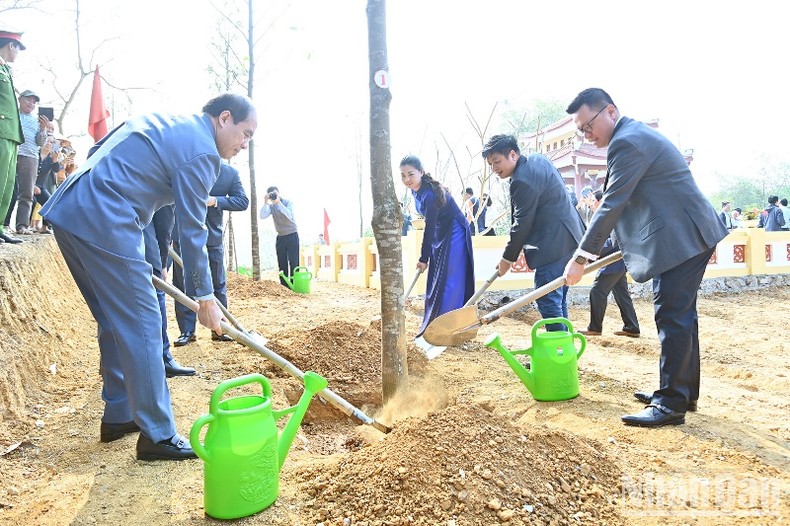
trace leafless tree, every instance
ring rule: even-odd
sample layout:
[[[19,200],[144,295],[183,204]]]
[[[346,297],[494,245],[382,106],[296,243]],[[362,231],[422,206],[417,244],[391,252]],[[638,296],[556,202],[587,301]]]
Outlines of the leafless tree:
[[[265,18],[268,22],[260,37],[256,37],[255,29],[263,22],[254,18],[253,0],[245,0],[246,14],[246,25],[233,17],[234,9],[232,4],[212,5],[222,20],[222,25],[225,29],[221,31],[215,44],[216,61],[221,67],[212,69],[218,79],[222,79],[218,85],[230,90],[234,85],[246,87],[248,97],[253,98],[256,70],[255,47],[281,17],[288,6],[274,6],[279,12],[265,12]],[[253,280],[261,280],[260,239],[258,225],[258,210],[254,140],[249,143],[248,157],[250,184],[250,208]]]
[[[386,0],[368,0],[366,10],[368,26],[370,111],[370,159],[373,206],[372,224],[379,256],[379,270],[381,286],[382,338],[382,395],[385,402],[394,397],[398,391],[408,386],[408,369],[406,349],[401,234],[402,216],[400,207],[395,191],[391,163],[391,153],[389,111],[391,94],[387,80],[388,64],[386,40]]]

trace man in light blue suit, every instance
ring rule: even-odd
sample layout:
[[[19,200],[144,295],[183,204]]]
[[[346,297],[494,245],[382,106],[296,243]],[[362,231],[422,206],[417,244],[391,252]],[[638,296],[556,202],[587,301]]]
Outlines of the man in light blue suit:
[[[209,191],[218,176],[222,159],[229,159],[247,147],[257,127],[257,116],[252,101],[244,96],[226,93],[209,101],[198,115],[150,114],[128,120],[102,139],[86,162],[59,187],[40,213],[52,224],[55,237],[71,273],[97,322],[105,407],[100,430],[100,441],[110,442],[140,429],[136,458],[143,460],[177,460],[196,457],[187,439],[177,434],[162,359],[161,317],[150,264],[146,263],[143,230],[160,207],[174,204],[186,276],[192,285],[199,304],[198,321],[221,335],[222,313],[215,303],[206,247],[207,233],[204,222]]]

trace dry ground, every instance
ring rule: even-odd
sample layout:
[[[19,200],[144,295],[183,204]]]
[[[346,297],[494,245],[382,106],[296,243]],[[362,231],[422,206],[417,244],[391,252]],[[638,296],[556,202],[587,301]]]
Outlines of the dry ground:
[[[790,290],[777,288],[734,296],[712,295],[699,298],[703,386],[699,412],[687,415],[687,425],[653,430],[623,427],[618,416],[640,409],[630,393],[657,385],[658,344],[649,301],[636,301],[644,336],[637,340],[606,335],[590,340],[580,363],[581,396],[568,402],[536,403],[498,354],[481,344],[493,331],[512,349],[528,348],[531,325],[539,318],[531,308],[483,328],[477,338],[429,362],[409,346],[411,392],[381,408],[378,292],[314,280],[310,295],[297,295],[275,284],[273,274],[260,283],[234,276],[230,280],[230,310],[244,325],[270,338],[268,346],[303,370],[315,370],[329,379],[332,391],[394,429],[388,436],[352,420],[316,398],[281,471],[279,500],[271,507],[237,523],[261,525],[366,525],[621,524],[778,525],[789,518],[790,418],[787,312]],[[21,245],[0,248],[0,524],[41,525],[146,524],[152,526],[216,523],[203,514],[203,461],[143,463],[134,459],[134,435],[106,445],[97,441],[102,406],[94,323],[64,267],[53,241],[42,237]],[[186,434],[197,417],[207,412],[210,395],[221,381],[254,372],[264,373],[272,382],[275,407],[284,407],[301,393],[300,385],[257,353],[236,343],[214,343],[202,327],[197,342],[173,350],[180,363],[197,367],[197,377],[169,379],[179,432]],[[421,318],[419,300],[406,311],[407,333],[412,338]],[[573,308],[571,318],[577,330],[586,326],[587,311]],[[616,308],[610,307],[605,325],[608,334],[619,328]],[[171,318],[170,338],[178,336]]]

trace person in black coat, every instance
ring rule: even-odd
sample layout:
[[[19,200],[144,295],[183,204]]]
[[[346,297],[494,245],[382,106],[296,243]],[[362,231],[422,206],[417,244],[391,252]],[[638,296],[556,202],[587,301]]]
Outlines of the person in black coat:
[[[238,170],[224,162],[220,169],[220,174],[209,193],[205,223],[208,231],[207,248],[214,292],[214,296],[227,308],[227,291],[223,244],[223,221],[224,211],[242,211],[248,209],[249,201],[240,179]],[[195,313],[186,307],[176,302],[175,308],[176,316],[181,335],[174,342],[174,346],[183,346],[196,339],[195,331],[196,323]],[[183,270],[176,264],[173,270],[173,285],[192,297],[192,292],[184,289]],[[212,341],[232,341],[231,337],[212,332]],[[175,252],[180,254],[180,247],[175,236],[173,245]]]
[[[502,179],[510,179],[510,191],[512,215],[510,238],[498,267],[500,277],[509,271],[527,244],[538,248],[525,252],[526,263],[535,273],[534,280],[536,289],[561,276],[565,266],[582,238],[583,228],[579,215],[572,205],[561,176],[549,159],[540,154],[522,155],[515,137],[508,135],[497,135],[490,138],[483,150],[482,155],[493,171]],[[568,287],[564,286],[536,300],[542,318],[568,317],[567,294]],[[546,330],[565,330],[565,324],[547,324]]]

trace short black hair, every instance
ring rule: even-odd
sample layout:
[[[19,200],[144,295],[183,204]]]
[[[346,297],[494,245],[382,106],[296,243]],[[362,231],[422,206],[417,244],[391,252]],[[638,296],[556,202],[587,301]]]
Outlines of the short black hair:
[[[768,203],[771,204],[775,204],[777,203],[779,199],[778,196],[774,195],[773,195],[768,198]]]
[[[586,104],[591,109],[601,109],[610,104],[616,107],[612,99],[607,92],[600,88],[588,88],[579,93],[568,106],[566,110],[567,114],[573,114],[577,112],[581,106]]]
[[[484,146],[482,153],[482,158],[487,159],[492,153],[498,153],[504,156],[509,155],[510,151],[514,151],[520,155],[520,151],[517,140],[514,136],[510,135],[501,134],[492,136]]]
[[[254,105],[251,99],[243,95],[226,92],[210,100],[202,109],[203,112],[217,118],[223,111],[229,111],[235,124],[236,123],[246,120],[254,109]]]
[[[271,186],[267,188],[266,192],[268,193],[275,192],[275,191],[279,192],[279,191],[278,187],[274,186]]]
[[[470,195],[474,195],[474,192],[472,187],[468,187],[465,189],[465,193]]]
[[[782,198],[780,201],[780,203],[781,205],[786,207],[788,205],[788,201],[787,198]]]
[[[601,201],[603,198],[603,191],[601,190],[597,190],[594,192],[594,196],[596,200],[597,201]]]
[[[730,205],[730,201],[723,201],[721,206],[724,207],[728,205],[729,203]]]

